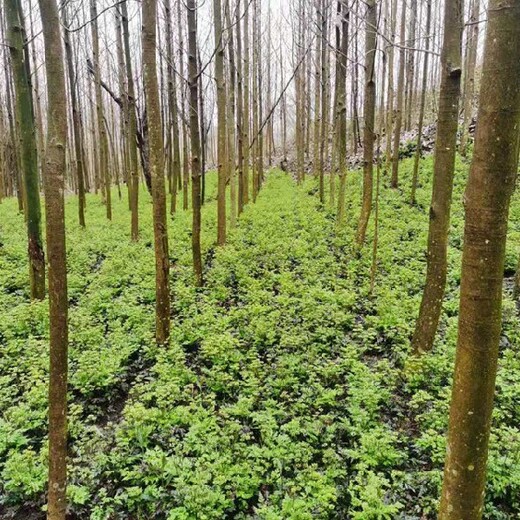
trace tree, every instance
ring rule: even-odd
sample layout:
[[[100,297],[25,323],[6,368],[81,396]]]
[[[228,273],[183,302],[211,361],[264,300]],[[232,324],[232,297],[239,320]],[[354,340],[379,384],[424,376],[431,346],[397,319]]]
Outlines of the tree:
[[[477,53],[479,30],[478,18],[479,18],[480,0],[471,0],[471,13],[469,30],[466,39],[466,57],[463,92],[463,122],[461,130],[460,149],[460,154],[465,155],[467,150],[468,130],[472,115],[475,89],[475,72],[477,57]]]
[[[111,181],[108,158],[108,143],[101,87],[101,82],[99,58],[99,44],[97,7],[96,0],[90,0],[91,25],[92,43],[92,65],[95,85],[96,119],[100,143],[99,152],[98,174],[104,185],[103,190],[106,207],[106,213],[107,219],[111,220],[112,216],[111,197]]]
[[[217,241],[218,245],[223,245],[226,241],[226,186],[228,175],[228,161],[226,153],[226,87],[224,71],[224,52],[222,22],[221,4],[220,0],[213,0],[214,29],[215,51],[215,79],[217,90],[217,117],[218,133],[217,140],[218,169],[217,232]]]
[[[46,227],[48,270],[50,331],[49,408],[49,450],[48,503],[47,516],[48,520],[66,520],[67,440],[68,316],[67,279],[64,201],[64,182],[66,170],[67,116],[65,79],[60,22],[56,0],[39,0],[45,48],[45,58],[47,78],[47,109],[48,133],[43,175],[45,192]]]
[[[414,101],[414,82],[415,60],[415,51],[413,47],[415,46],[416,34],[417,4],[417,0],[411,0],[410,5],[410,20],[408,40],[407,60],[406,71],[406,84],[405,115],[405,130],[411,130],[411,124]],[[425,40],[429,43],[428,38]]]
[[[43,299],[45,295],[45,263],[41,227],[41,207],[40,203],[35,122],[30,78],[31,74],[28,50],[24,43],[24,29],[22,7],[19,0],[4,0],[4,4],[7,28],[7,37],[10,53],[14,84],[16,113],[19,124],[20,154],[23,176],[25,199],[26,220],[28,237],[28,249],[31,299]]]
[[[405,39],[406,13],[406,4],[404,1],[401,6],[400,46],[399,65],[397,89],[396,109],[395,114],[395,123],[393,149],[392,164],[392,169],[391,184],[392,188],[398,188],[399,152],[403,110],[404,94],[405,62],[406,62]]]
[[[244,193],[245,189],[244,182],[244,157],[246,145],[244,139],[244,113],[243,80],[243,71],[242,46],[240,13],[241,1],[237,0],[235,18],[236,32],[236,62],[237,92],[236,99],[237,107],[236,130],[237,135],[238,175],[238,203],[237,212],[239,216],[244,208]],[[248,106],[244,108],[248,111]]]
[[[191,152],[192,166],[191,170],[192,180],[192,243],[193,263],[196,285],[202,287],[203,281],[200,238],[201,222],[201,185],[200,164],[201,148],[200,139],[198,78],[200,73],[198,69],[197,31],[196,12],[195,0],[187,0],[187,7],[188,37],[188,58],[190,102],[190,124]]]
[[[142,9],[142,56],[147,118],[153,124],[149,124],[149,146],[152,188],[154,238],[155,250],[156,278],[156,340],[159,345],[167,344],[169,338],[170,326],[169,264],[167,223],[166,218],[166,205],[164,173],[162,127],[157,76],[156,53],[156,40],[157,0],[143,0]]]
[[[411,345],[415,354],[431,350],[439,321],[445,289],[447,270],[447,251],[451,201],[452,197],[460,89],[461,69],[461,54],[463,19],[463,0],[456,0],[445,3],[444,20],[444,38],[441,58],[442,70],[434,160],[433,185],[429,224],[426,280],[419,313]]]
[[[176,210],[178,180],[181,174],[180,161],[180,147],[178,118],[177,101],[177,83],[175,78],[174,69],[173,36],[171,16],[171,4],[170,0],[165,0],[166,36],[167,60],[167,73],[168,95],[169,117],[168,133],[169,137],[169,173],[171,197],[170,212],[173,214]]]
[[[489,0],[488,21],[474,152],[465,197],[466,220],[464,234],[458,340],[450,414],[446,461],[439,516],[440,520],[464,519],[477,520],[482,517],[487,458],[501,327],[501,309],[506,237],[510,198],[514,190],[518,166],[520,127],[520,3],[516,0]]]
[[[392,0],[391,10],[390,33],[391,33],[390,37],[388,55],[388,79],[387,102],[387,110],[385,126],[386,136],[385,159],[385,171],[390,168],[392,157],[392,132],[393,124],[394,84],[394,47],[396,26],[397,4],[397,0]]]
[[[243,26],[244,36],[244,56],[242,65],[243,67],[243,105],[244,109],[243,114],[242,130],[243,148],[243,191],[242,193],[244,206],[249,203],[249,180],[250,158],[250,113],[249,109],[250,99],[250,63],[249,56],[250,52],[249,43],[249,11],[250,1],[245,1]]]
[[[341,36],[340,51],[338,54],[338,62],[336,82],[337,96],[336,121],[336,138],[335,140],[337,149],[339,184],[337,219],[337,223],[340,227],[343,223],[345,211],[346,173],[347,164],[346,160],[347,134],[346,84],[348,47],[349,9],[345,0],[340,0],[339,4],[341,16]]]
[[[375,76],[375,59],[377,39],[376,40],[377,24],[377,9],[375,0],[368,0],[367,7],[365,37],[365,77],[364,100],[364,118],[363,179],[363,190],[361,214],[358,225],[357,236],[357,243],[359,246],[363,244],[365,240],[366,231],[372,207],[373,175],[374,144],[375,136],[374,130],[375,118],[376,91]]]
[[[322,0],[322,6],[320,11],[321,19],[321,57],[320,61],[321,65],[321,123],[320,131],[321,137],[319,145],[319,191],[320,203],[324,204],[325,200],[324,189],[324,171],[325,155],[328,151],[327,142],[328,144],[328,124],[329,103],[328,84],[329,80],[328,45],[328,22],[327,18],[328,10],[328,0]]]
[[[304,164],[305,142],[305,90],[304,86],[305,80],[305,70],[301,65],[305,56],[304,43],[304,32],[303,28],[305,24],[305,11],[303,7],[303,0],[298,0],[298,7],[299,15],[297,19],[296,35],[297,41],[295,42],[296,50],[295,92],[296,98],[295,143],[296,147],[296,177],[299,184],[304,180],[305,176]]]
[[[411,204],[415,204],[416,200],[416,191],[418,179],[418,173],[419,163],[422,153],[422,136],[424,120],[427,84],[428,76],[427,78],[429,59],[429,49],[430,39],[426,37],[425,50],[426,52],[424,58],[422,83],[420,100],[419,115],[416,150],[415,154],[412,178]],[[431,22],[432,0],[427,0],[426,5],[426,34],[430,34]]]
[[[227,112],[227,127],[228,139],[227,146],[228,150],[227,154],[229,160],[228,167],[230,191],[230,224],[231,228],[236,226],[237,212],[236,173],[235,123],[236,107],[236,80],[237,76],[236,72],[233,30],[233,26],[231,18],[231,11],[230,0],[225,1],[226,22],[229,34],[228,41],[228,64],[229,82]]]
[[[85,192],[83,150],[83,136],[81,130],[81,119],[80,108],[77,99],[77,80],[73,54],[68,27],[67,5],[64,5],[61,12],[64,29],[64,43],[71,105],[73,129],[77,181],[78,185],[78,213],[79,223],[81,227],[85,227],[85,207],[86,203],[85,196]]]
[[[132,240],[137,241],[139,237],[139,216],[138,212],[139,192],[138,154],[136,137],[137,135],[137,123],[136,102],[130,48],[130,36],[127,6],[127,1],[125,0],[121,3],[121,13],[123,32],[123,39],[126,70],[127,102],[126,107],[127,111],[126,118],[128,122],[128,143],[131,190],[130,189],[131,197],[130,203],[131,215],[131,234]]]

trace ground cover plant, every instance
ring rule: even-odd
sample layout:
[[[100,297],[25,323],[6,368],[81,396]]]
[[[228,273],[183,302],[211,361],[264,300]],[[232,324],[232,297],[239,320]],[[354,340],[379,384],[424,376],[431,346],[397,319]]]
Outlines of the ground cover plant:
[[[424,275],[432,158],[422,159],[416,205],[409,205],[412,160],[403,160],[401,189],[381,191],[378,268],[374,292],[369,289],[370,246],[358,251],[355,242],[362,178],[358,171],[348,173],[345,227],[337,228],[334,208],[321,205],[315,196],[317,181],[311,178],[298,187],[289,174],[272,170],[255,204],[247,207],[224,247],[214,248],[216,177],[208,175],[208,199],[203,208],[202,245],[206,284],[202,289],[192,286],[189,211],[179,211],[169,220],[171,277],[172,329],[170,345],[161,349],[154,344],[154,267],[150,200],[144,190],[139,205],[143,222],[140,242],[130,243],[126,199],[118,200],[114,191],[113,222],[104,220],[104,207],[95,197],[87,197],[88,228],[82,229],[75,222],[77,198],[67,197],[70,325],[70,445],[69,494],[71,518],[106,520],[115,518],[200,519],[243,518],[283,519],[350,518],[359,520],[435,518],[441,482],[457,324],[462,225],[462,196],[468,164],[457,159],[449,255],[449,275],[439,334],[432,355],[411,359],[410,342]],[[17,213],[14,200],[5,200],[0,207],[0,517],[42,518],[46,482],[48,342],[47,302],[29,302],[23,216]],[[519,315],[510,290],[520,241],[519,202],[514,198],[508,237],[503,326],[484,518],[515,519],[520,513],[520,410],[516,396],[520,390]],[[373,222],[368,227],[368,244],[373,236]]]

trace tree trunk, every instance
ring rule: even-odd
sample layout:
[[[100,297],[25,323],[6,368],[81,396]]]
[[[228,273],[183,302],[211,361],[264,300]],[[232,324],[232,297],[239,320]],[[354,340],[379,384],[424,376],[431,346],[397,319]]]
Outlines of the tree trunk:
[[[473,0],[470,19],[471,24],[468,28],[467,41],[467,51],[466,68],[464,76],[463,107],[463,122],[461,130],[460,153],[465,156],[467,150],[468,136],[468,129],[472,116],[475,87],[475,72],[477,56],[479,28],[478,20],[479,16],[480,4],[479,0]]]
[[[83,142],[81,130],[81,117],[79,107],[77,100],[77,89],[76,72],[74,66],[73,52],[70,40],[70,34],[68,29],[67,4],[62,7],[62,17],[64,29],[64,43],[66,59],[72,115],[75,155],[77,180],[78,186],[78,213],[79,223],[81,227],[85,227],[85,189],[83,163]]]
[[[243,202],[245,206],[249,201],[249,190],[250,150],[250,84],[250,63],[249,56],[250,52],[249,41],[249,10],[250,0],[245,0],[245,8],[243,25],[244,29],[244,48],[243,71],[243,91],[244,95],[243,106],[244,110],[243,115],[243,140],[244,144],[243,173]]]
[[[98,174],[104,183],[104,193],[107,219],[111,220],[112,216],[111,199],[111,181],[108,160],[108,142],[104,118],[104,112],[101,86],[101,82],[99,58],[99,41],[97,17],[98,19],[96,0],[90,0],[90,6],[92,38],[92,58],[94,74],[96,107],[96,115],[97,125],[100,142],[99,151],[100,155],[99,166],[99,172]]]
[[[127,0],[121,3],[121,8],[123,31],[123,38],[125,57],[128,97],[128,101],[127,106],[128,112],[126,116],[128,120],[128,137],[129,159],[131,186],[131,236],[133,241],[137,241],[139,237],[139,215],[138,211],[139,197],[139,185],[138,154],[136,137],[137,133],[137,122],[136,105],[130,47],[129,25],[127,7]]]
[[[213,0],[214,22],[215,58],[215,78],[217,90],[217,99],[218,149],[217,153],[218,157],[217,231],[217,245],[223,245],[226,241],[226,191],[228,158],[226,152],[226,87],[224,73],[224,50],[222,28],[221,0]]]
[[[424,57],[423,68],[423,73],[420,102],[417,141],[412,178],[411,203],[412,205],[416,203],[416,191],[417,187],[419,162],[422,155],[422,135],[424,118],[427,85],[427,81],[429,58],[429,50],[430,38],[427,36],[425,43],[425,48],[426,52]],[[431,26],[431,8],[432,0],[427,0],[426,7],[427,11],[426,16],[426,34],[429,35]]]
[[[401,8],[400,45],[399,67],[397,89],[397,95],[395,117],[395,123],[393,149],[392,164],[391,187],[396,189],[398,186],[399,153],[400,145],[400,137],[401,131],[403,110],[404,90],[405,64],[406,58],[405,43],[406,11],[406,5],[403,1]]]
[[[50,330],[49,409],[49,450],[48,501],[47,516],[48,520],[65,520],[67,507],[66,498],[67,463],[67,405],[68,311],[64,195],[64,182],[66,166],[67,116],[65,79],[60,22],[56,0],[39,0],[45,49],[45,58],[47,77],[47,112],[48,130],[44,174],[47,242]]]
[[[417,0],[411,0],[410,5],[410,22],[409,26],[407,58],[406,73],[406,88],[405,111],[405,130],[411,130],[412,113],[414,106],[413,102],[414,92],[415,53],[414,48],[416,45],[416,31],[417,9]]]
[[[328,108],[329,104],[328,91],[328,78],[329,74],[328,59],[328,30],[327,14],[328,12],[325,0],[322,0],[321,17],[321,72],[321,126],[320,131],[321,137],[319,145],[319,195],[321,204],[325,204],[324,183],[324,168],[325,156],[328,151],[327,142],[328,144]]]
[[[192,180],[192,244],[193,264],[196,286],[202,286],[203,282],[200,236],[201,226],[201,192],[200,160],[201,150],[200,139],[199,106],[198,77],[199,73],[198,66],[197,35],[196,8],[194,0],[187,0],[188,49],[188,57],[190,101],[190,124],[191,152],[192,166],[191,170]]]
[[[244,207],[244,153],[245,149],[243,121],[244,121],[243,74],[242,50],[240,12],[241,1],[237,0],[235,26],[236,24],[236,35],[237,47],[236,59],[237,67],[236,71],[237,77],[237,94],[236,98],[237,106],[237,120],[236,124],[238,147],[237,151],[238,155],[238,206],[237,210],[239,216],[242,212]],[[245,107],[247,111],[249,107]]]
[[[381,83],[378,120],[377,143],[376,172],[376,182],[374,206],[374,234],[372,246],[372,257],[370,273],[370,296],[374,291],[378,264],[377,255],[378,251],[379,231],[380,220],[379,211],[380,185],[382,164],[381,149],[381,138],[385,122],[385,89],[386,67],[386,53],[382,52],[381,77]],[[386,30],[387,18],[388,1],[384,1],[385,11],[385,28]]]
[[[440,315],[445,289],[447,269],[447,251],[451,201],[452,197],[457,128],[458,124],[458,109],[460,93],[461,63],[461,49],[463,22],[463,0],[455,0],[446,3],[444,18],[444,39],[441,58],[443,72],[439,100],[439,110],[434,158],[433,187],[430,214],[426,281],[412,343],[414,354],[426,352],[432,349]]]
[[[255,0],[255,18],[257,25],[256,37],[254,50],[257,52],[257,72],[256,72],[258,87],[258,125],[259,129],[255,136],[258,141],[257,168],[257,195],[262,185],[264,178],[264,155],[263,112],[264,112],[263,97],[262,68],[262,15],[261,0]]]
[[[339,187],[338,197],[337,224],[340,228],[343,225],[345,213],[345,201],[347,166],[346,156],[347,152],[347,126],[346,83],[349,29],[349,8],[346,0],[340,0],[341,12],[341,27],[342,33],[340,51],[338,58],[339,63],[336,80],[337,86],[336,133],[336,140],[338,163]]]
[[[31,75],[28,49],[24,45],[24,31],[21,7],[18,0],[4,0],[4,4],[7,29],[7,37],[10,53],[14,84],[16,113],[19,123],[20,151],[25,191],[26,226],[27,224],[30,286],[31,299],[43,299],[45,295],[45,264],[41,226],[41,210],[39,190],[36,136],[35,123],[30,79]]]
[[[373,175],[374,144],[375,136],[374,130],[375,116],[376,93],[375,76],[375,59],[377,39],[377,9],[375,0],[369,0],[367,5],[366,24],[365,47],[365,77],[364,100],[364,111],[363,162],[363,192],[361,213],[358,226],[357,235],[357,243],[360,247],[365,241],[366,231],[372,207]]]
[[[230,228],[236,227],[237,211],[236,176],[236,140],[235,136],[236,92],[236,75],[235,56],[233,32],[233,27],[231,19],[231,8],[230,1],[226,0],[226,22],[229,34],[228,41],[228,59],[229,83],[227,111],[228,156],[229,160],[228,172],[229,176],[230,194]]]
[[[156,0],[143,0],[142,7],[142,51],[144,88],[149,126],[149,147],[152,187],[153,217],[156,269],[156,340],[159,345],[168,343],[170,327],[169,265],[167,224],[166,217],[166,204],[164,174],[162,128],[156,65],[156,36],[157,4]]]
[[[313,142],[313,149],[312,170],[315,178],[318,174],[319,155],[320,145],[320,133],[321,125],[320,121],[321,99],[321,94],[322,90],[321,85],[321,58],[322,56],[320,51],[321,33],[320,36],[316,36],[315,49],[315,70],[314,93],[314,119]],[[316,27],[322,32],[321,15],[322,0],[316,0]]]
[[[304,164],[305,140],[305,99],[304,84],[305,72],[300,65],[295,74],[296,113],[295,130],[296,160],[296,174],[298,185],[305,179]],[[303,1],[299,0],[299,12],[297,32],[296,57],[297,67],[303,59],[304,47],[304,18]],[[286,158],[285,145],[284,143],[284,159]]]
[[[447,445],[447,454],[439,516],[439,520],[479,520],[482,516],[487,460],[501,327],[502,286],[509,205],[517,177],[520,129],[520,3],[516,0],[490,0],[475,146],[465,197],[466,220],[464,233],[458,338]]]
[[[391,12],[390,33],[391,31],[388,55],[388,81],[387,104],[387,110],[385,128],[386,137],[385,158],[385,171],[390,170],[392,155],[392,137],[394,113],[393,111],[394,99],[394,59],[395,51],[394,47],[396,26],[397,8],[397,0],[392,0]]]
[[[169,173],[171,198],[170,205],[170,213],[174,214],[176,210],[178,179],[181,173],[180,168],[180,146],[178,116],[177,101],[177,89],[174,71],[173,36],[171,16],[171,4],[170,0],[165,0],[166,35],[167,59],[167,74],[169,115],[168,134],[170,136],[169,157]]]

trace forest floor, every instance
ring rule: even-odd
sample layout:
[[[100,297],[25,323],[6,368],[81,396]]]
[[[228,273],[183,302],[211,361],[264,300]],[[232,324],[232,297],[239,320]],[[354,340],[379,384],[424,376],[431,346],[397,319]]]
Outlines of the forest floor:
[[[70,485],[71,519],[357,519],[434,519],[444,459],[449,392],[456,339],[463,220],[462,195],[468,168],[458,159],[450,240],[448,288],[434,353],[410,362],[409,346],[424,279],[432,158],[422,161],[418,205],[409,206],[411,160],[401,162],[401,190],[382,189],[378,272],[373,295],[369,289],[373,221],[369,229],[367,244],[359,254],[354,245],[362,175],[349,172],[345,229],[336,230],[333,207],[319,207],[314,178],[298,188],[288,174],[270,172],[256,204],[249,204],[224,248],[215,249],[216,225],[215,178],[209,174],[202,233],[206,286],[196,290],[192,283],[189,211],[180,211],[169,221],[172,293],[172,334],[170,348],[154,347],[154,267],[150,198],[143,190],[140,203],[141,241],[130,243],[128,201],[115,198],[113,222],[106,222],[102,203],[88,195],[87,229],[78,228],[76,197],[67,198],[67,219],[70,313]],[[42,518],[46,477],[46,411],[48,364],[48,302],[29,303],[24,222],[13,200],[5,200],[0,208],[0,518]],[[520,320],[512,297],[506,290],[496,405],[493,422],[485,518],[496,520],[520,518]],[[505,275],[513,275],[520,244],[520,201],[517,195],[512,206]]]

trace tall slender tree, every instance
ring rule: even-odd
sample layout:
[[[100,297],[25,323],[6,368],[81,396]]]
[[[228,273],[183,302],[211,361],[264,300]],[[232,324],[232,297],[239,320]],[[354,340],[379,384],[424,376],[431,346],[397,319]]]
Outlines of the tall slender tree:
[[[395,51],[394,47],[396,26],[397,10],[397,0],[392,0],[390,12],[390,40],[388,46],[388,78],[387,101],[387,110],[385,126],[386,139],[385,154],[385,170],[389,170],[391,165],[392,157],[392,134],[394,114],[393,108],[394,102],[394,59]]]
[[[92,45],[92,62],[96,103],[96,119],[98,134],[100,140],[98,174],[103,185],[104,200],[106,205],[106,216],[110,221],[112,217],[111,190],[111,178],[109,164],[108,140],[105,119],[105,115],[101,83],[101,77],[99,57],[99,41],[98,18],[97,4],[96,0],[90,0],[91,29]]]
[[[138,153],[136,137],[137,133],[137,123],[136,100],[134,84],[133,71],[131,59],[129,22],[128,17],[127,0],[124,0],[121,4],[121,12],[126,72],[127,100],[126,108],[128,112],[125,116],[128,122],[128,140],[129,162],[130,171],[129,176],[131,184],[131,188],[130,192],[131,198],[130,202],[131,216],[131,236],[133,241],[137,241],[139,237],[139,214],[138,210],[139,200],[139,184]]]
[[[397,92],[395,115],[395,122],[393,147],[391,185],[393,189],[398,187],[398,180],[399,158],[401,130],[403,115],[404,93],[405,64],[406,60],[405,39],[406,17],[406,2],[402,2],[401,7],[400,42],[399,43],[400,47]]]
[[[149,146],[152,188],[154,238],[155,248],[156,280],[156,342],[161,345],[168,343],[170,328],[169,262],[168,243],[168,234],[166,216],[166,204],[163,153],[163,142],[156,59],[156,46],[157,0],[143,0],[142,9],[142,54],[146,111],[149,123]]]
[[[433,187],[430,214],[428,240],[426,280],[419,313],[412,341],[412,348],[415,353],[427,352],[432,348],[441,312],[447,273],[447,252],[451,202],[452,198],[460,90],[461,70],[461,55],[463,20],[463,0],[454,0],[445,3],[444,20],[444,38],[441,58],[442,66],[442,77],[439,98],[439,107],[434,157]]]
[[[249,20],[250,16],[249,12],[250,0],[245,1],[243,25],[244,54],[242,63],[243,69],[243,104],[244,108],[242,125],[243,129],[243,134],[242,138],[244,143],[243,148],[244,153],[243,156],[243,202],[245,206],[249,201],[249,190],[250,178],[249,174],[250,168],[250,112],[249,108],[250,102],[250,61],[249,57],[250,53],[249,38]]]
[[[363,186],[363,190],[361,214],[359,220],[357,234],[357,243],[360,247],[364,242],[372,207],[373,177],[373,167],[375,132],[374,133],[376,96],[375,60],[377,40],[377,6],[375,0],[369,0],[367,6],[365,36],[365,76],[364,99],[364,111]]]
[[[237,106],[236,128],[237,138],[237,158],[238,180],[238,189],[237,212],[239,216],[244,208],[244,155],[246,145],[244,139],[244,109],[243,88],[243,69],[242,48],[241,25],[241,0],[237,0],[235,15],[236,37],[236,64],[237,86],[236,100]],[[248,111],[248,106],[244,108]]]
[[[168,104],[169,110],[169,116],[168,135],[170,136],[169,143],[169,160],[171,201],[170,206],[170,212],[173,214],[176,210],[178,179],[181,174],[180,155],[180,145],[177,101],[178,97],[177,88],[177,81],[175,77],[173,43],[173,35],[171,13],[171,0],[165,0],[166,35],[167,61]]]
[[[509,205],[517,177],[520,129],[520,0],[489,0],[488,21],[474,152],[465,197],[466,220],[464,233],[458,339],[450,413],[447,453],[439,515],[440,520],[468,519],[475,520],[482,518],[488,447],[494,396],[501,325],[502,286]]]
[[[196,9],[195,0],[187,0],[188,54],[189,86],[190,94],[189,102],[190,108],[190,127],[191,155],[192,165],[191,169],[192,181],[192,245],[193,263],[196,285],[200,287],[203,283],[200,237],[201,225],[201,185],[200,162],[201,149],[200,136],[199,111],[199,90],[198,92],[199,80],[197,38],[197,30]]]
[[[14,84],[16,113],[19,126],[20,154],[23,176],[25,199],[26,221],[28,237],[28,249],[31,299],[43,299],[45,295],[45,264],[41,226],[41,210],[39,188],[36,136],[36,128],[32,95],[30,61],[27,47],[24,41],[25,31],[24,27],[22,7],[19,0],[4,0],[4,4],[7,29],[7,37],[10,53]]]
[[[422,155],[422,136],[423,130],[428,76],[429,52],[430,38],[427,36],[425,46],[425,54],[423,64],[423,72],[419,112],[419,118],[417,136],[416,153],[415,151],[412,179],[411,200],[411,204],[415,204],[416,200],[416,192],[418,180],[419,161]],[[426,34],[429,35],[431,27],[432,0],[426,0]]]
[[[47,81],[47,118],[48,130],[44,172],[47,247],[50,329],[49,410],[49,455],[47,520],[65,520],[67,508],[66,495],[67,473],[67,390],[68,368],[68,308],[65,230],[64,185],[66,170],[67,116],[65,76],[60,21],[56,0],[39,0],[45,49],[45,58]]]
[[[78,213],[79,223],[81,227],[85,227],[85,208],[86,202],[85,193],[83,147],[83,136],[81,130],[81,118],[80,109],[77,98],[77,80],[70,34],[68,27],[68,14],[67,16],[68,5],[63,5],[61,12],[64,30],[64,44],[67,68],[70,100],[72,115],[75,157],[78,192]]]
[[[475,74],[477,55],[479,28],[478,17],[479,19],[480,4],[480,0],[471,0],[470,23],[466,37],[466,54],[463,89],[463,122],[461,130],[460,147],[460,154],[466,155],[469,130],[469,124],[471,120],[473,109],[475,90]]]
[[[226,185],[228,178],[227,172],[228,159],[226,153],[226,86],[224,70],[224,50],[221,0],[213,0],[214,33],[215,49],[215,77],[217,92],[217,115],[218,173],[217,228],[217,241],[218,245],[223,245],[226,241]]]
[[[347,104],[346,89],[349,28],[349,6],[345,0],[340,0],[339,4],[341,16],[341,36],[340,51],[338,55],[338,62],[336,82],[337,96],[336,121],[336,142],[338,162],[339,189],[338,196],[337,225],[342,226],[345,214],[345,205],[347,165],[346,157],[347,151]]]
[[[227,46],[228,54],[228,67],[229,87],[227,93],[228,100],[227,107],[227,133],[228,139],[227,146],[229,182],[230,188],[230,224],[231,228],[236,227],[237,213],[236,172],[236,130],[235,126],[236,116],[236,86],[237,78],[235,60],[235,55],[233,25],[231,15],[231,5],[229,0],[225,1],[225,9],[226,23],[228,30]]]

